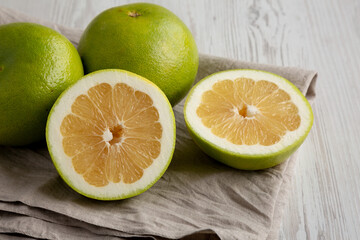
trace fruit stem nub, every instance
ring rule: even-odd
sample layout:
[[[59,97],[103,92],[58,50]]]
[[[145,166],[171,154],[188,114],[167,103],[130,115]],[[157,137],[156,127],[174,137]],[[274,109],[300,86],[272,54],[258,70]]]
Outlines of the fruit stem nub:
[[[136,17],[141,16],[141,14],[135,11],[129,11],[128,14],[128,16],[132,17]]]

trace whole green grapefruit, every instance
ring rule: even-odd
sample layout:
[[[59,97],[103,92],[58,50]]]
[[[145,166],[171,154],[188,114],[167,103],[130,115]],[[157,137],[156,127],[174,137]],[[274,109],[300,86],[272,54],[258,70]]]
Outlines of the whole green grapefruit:
[[[175,15],[167,9],[157,5],[145,3],[137,3],[117,7],[106,10],[97,16],[88,26],[84,32],[79,43],[78,50],[82,59],[85,72],[88,73],[102,69],[116,68],[130,71],[145,77],[156,84],[166,95],[173,106],[177,103],[188,93],[195,79],[197,72],[199,60],[198,53],[195,41],[191,33],[184,23]]]
[[[51,29],[41,25],[30,23],[13,23],[0,26],[0,145],[8,145],[17,146],[29,144],[45,138],[45,127],[48,114],[53,104],[59,95],[70,85],[83,76],[83,69],[80,57],[77,52],[75,47],[63,36],[57,32]]]

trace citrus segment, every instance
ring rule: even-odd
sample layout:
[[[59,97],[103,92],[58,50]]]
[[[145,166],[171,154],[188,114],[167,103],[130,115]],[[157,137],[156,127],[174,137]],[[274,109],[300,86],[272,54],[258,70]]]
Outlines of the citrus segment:
[[[88,95],[82,95],[78,97],[72,105],[72,113],[68,115],[62,122],[61,127],[64,131],[63,146],[65,153],[70,157],[77,155],[73,160],[73,165],[79,165],[90,168],[84,173],[81,168],[77,172],[84,175],[85,180],[90,184],[97,186],[103,186],[107,184],[111,181],[116,183],[122,180],[125,182],[133,182],[139,179],[142,175],[143,169],[149,166],[152,162],[160,153],[161,146],[159,140],[162,134],[162,129],[161,125],[158,121],[159,117],[157,109],[153,106],[151,98],[146,94],[140,91],[136,91],[131,87],[123,83],[117,83],[113,89],[108,83],[103,83],[88,89]],[[90,131],[86,135],[78,130],[90,125],[94,129],[102,132]],[[118,109],[114,111],[114,107],[118,101],[123,103],[128,100],[131,104],[123,104],[123,108]],[[80,121],[71,121],[71,136],[68,136],[66,130],[70,128],[68,118],[81,119]],[[84,159],[90,159],[93,158],[91,162],[90,166],[83,165]],[[101,136],[105,134],[111,135],[108,139]],[[130,150],[141,153],[133,155]],[[96,143],[99,148],[92,148]],[[107,171],[103,171],[106,165],[108,166]],[[133,146],[131,150],[125,146]],[[151,140],[144,139],[144,135]],[[120,145],[121,150],[118,150],[118,145]],[[130,106],[128,110],[124,106]],[[97,143],[103,141],[102,145]]]
[[[72,187],[87,195],[102,199],[101,195],[118,195],[114,198],[123,198],[129,193],[139,190],[136,185],[141,185],[140,189],[152,185],[157,178],[162,174],[171,158],[174,147],[174,140],[169,140],[175,137],[174,119],[170,104],[160,89],[150,82],[134,74],[119,70],[105,70],[90,74],[82,79],[59,98],[59,103],[55,104],[48,122],[48,131],[47,135],[48,143],[56,153],[52,154],[53,160],[59,172]],[[56,132],[60,132],[60,136],[54,136]],[[66,159],[59,158],[62,154]]]
[[[101,135],[102,133],[102,129],[98,127],[100,126],[95,125],[90,121],[73,114],[70,114],[66,116],[62,122],[60,130],[61,130],[61,134],[64,136],[76,136],[80,135],[84,136]]]
[[[184,108],[185,120],[191,135],[204,151],[215,158],[232,166],[243,169],[260,169],[273,166],[284,160],[285,156],[298,147],[306,136],[312,125],[312,113],[311,108],[302,94],[290,82],[275,74],[254,70],[231,70],[213,74],[196,84],[189,94]]]

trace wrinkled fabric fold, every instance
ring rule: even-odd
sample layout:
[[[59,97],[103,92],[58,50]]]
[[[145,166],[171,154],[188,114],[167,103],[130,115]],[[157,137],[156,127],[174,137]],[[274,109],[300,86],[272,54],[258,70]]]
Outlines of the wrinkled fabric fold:
[[[17,233],[30,238],[61,239],[122,239],[130,237],[137,237],[147,239],[202,239],[276,239],[280,228],[281,220],[296,162],[296,153],[285,162],[273,168],[260,171],[242,171],[225,166],[210,158],[197,147],[188,134],[183,117],[183,101],[174,108],[177,130],[177,141],[173,159],[168,169],[161,179],[150,189],[137,197],[119,201],[103,202],[85,198],[68,187],[58,175],[51,161],[45,143],[40,143],[21,148],[0,147],[0,238],[17,239],[12,233]],[[238,61],[201,54],[197,81],[212,73],[229,69],[256,69],[269,71],[281,75],[295,84],[311,103],[315,97],[316,72],[292,67],[283,67]],[[39,20],[6,8],[0,8],[0,24],[15,22],[34,22],[48,26],[63,34],[77,47],[82,31]]]

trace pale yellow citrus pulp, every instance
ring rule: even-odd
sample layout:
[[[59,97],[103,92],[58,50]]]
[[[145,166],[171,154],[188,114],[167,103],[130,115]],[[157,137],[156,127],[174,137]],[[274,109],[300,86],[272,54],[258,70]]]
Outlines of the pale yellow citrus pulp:
[[[206,127],[211,128],[211,132],[218,137],[225,138],[233,144],[244,145],[253,145],[258,144],[266,146],[272,145],[280,141],[281,137],[285,135],[288,131],[294,131],[300,126],[301,120],[297,106],[292,101],[290,95],[278,87],[275,83],[265,80],[255,81],[250,78],[241,77],[234,80],[222,80],[215,83],[209,91],[203,92],[201,102],[196,111],[202,122]]]
[[[162,126],[159,121],[159,116],[158,111],[153,105],[153,101],[146,93],[136,90],[124,83],[118,83],[113,87],[106,83],[102,83],[88,90],[87,95],[83,94],[77,97],[71,108],[71,113],[66,116],[63,120],[60,128],[63,139],[62,143],[65,154],[72,158],[72,163],[77,173],[81,174],[89,184],[99,187],[107,185],[110,182],[117,183],[121,181],[125,183],[133,183],[141,178],[145,169],[159,156],[161,148],[160,139],[162,135]]]

